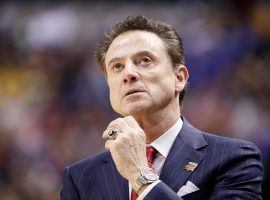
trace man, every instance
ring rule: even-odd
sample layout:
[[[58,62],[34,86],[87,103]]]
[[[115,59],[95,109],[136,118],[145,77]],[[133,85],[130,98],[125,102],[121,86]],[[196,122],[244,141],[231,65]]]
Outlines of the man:
[[[168,24],[148,19],[142,16],[130,17],[116,25],[108,32],[104,41],[100,45],[97,51],[97,59],[109,85],[110,95],[110,101],[113,109],[123,117],[113,120],[104,132],[103,137],[106,141],[105,145],[106,151],[94,157],[85,159],[65,168],[61,199],[91,199],[95,200],[104,199],[122,200],[135,199],[157,200],[192,199],[260,199],[263,170],[259,151],[255,145],[248,142],[216,136],[201,131],[191,126],[187,120],[181,116],[181,107],[189,74],[187,69],[184,65],[184,55],[182,41],[173,28]]]

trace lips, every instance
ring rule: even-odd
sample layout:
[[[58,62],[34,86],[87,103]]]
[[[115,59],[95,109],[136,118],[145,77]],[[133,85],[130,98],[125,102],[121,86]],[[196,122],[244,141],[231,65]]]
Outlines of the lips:
[[[125,96],[127,96],[131,94],[142,92],[145,92],[145,90],[141,89],[130,89],[132,90],[128,90],[125,94]]]

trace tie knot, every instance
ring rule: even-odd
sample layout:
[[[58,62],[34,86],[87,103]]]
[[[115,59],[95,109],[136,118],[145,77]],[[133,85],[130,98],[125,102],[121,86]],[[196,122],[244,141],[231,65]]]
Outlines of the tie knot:
[[[157,151],[155,148],[151,147],[147,147],[146,149],[146,153],[149,167],[151,167],[152,169],[153,162],[155,158]]]

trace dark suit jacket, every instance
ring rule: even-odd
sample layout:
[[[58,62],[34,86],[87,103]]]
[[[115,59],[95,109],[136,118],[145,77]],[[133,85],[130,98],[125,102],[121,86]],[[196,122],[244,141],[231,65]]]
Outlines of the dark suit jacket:
[[[183,126],[174,143],[164,164],[160,177],[161,183],[157,184],[148,194],[145,198],[147,200],[177,200],[181,199],[176,193],[188,180],[195,184],[200,190],[183,196],[182,199],[191,199],[197,200],[210,199],[226,199],[231,200],[235,199],[252,200],[261,199],[261,186],[263,174],[263,170],[260,153],[258,149],[254,144],[245,141],[227,138],[205,133],[192,127],[184,118]],[[78,199],[89,200],[128,200],[128,181],[119,174],[109,152],[104,152],[94,157],[85,159],[65,168],[63,180],[63,188],[61,192],[61,199],[68,200]],[[185,165],[189,162],[193,162],[198,163],[198,166],[193,172],[185,170]]]

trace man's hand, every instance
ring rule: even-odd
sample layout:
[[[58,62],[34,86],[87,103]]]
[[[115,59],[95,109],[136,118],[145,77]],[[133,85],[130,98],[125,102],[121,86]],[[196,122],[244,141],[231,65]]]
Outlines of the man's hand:
[[[124,118],[119,118],[111,122],[107,128],[103,133],[103,139],[107,140],[105,144],[105,148],[110,151],[113,159],[120,174],[125,178],[133,185],[136,181],[141,169],[148,168],[147,160],[146,155],[146,137],[144,131],[140,127],[136,121],[132,116],[128,116]],[[115,127],[120,131],[117,136],[115,140],[109,140],[108,133],[108,129]]]

